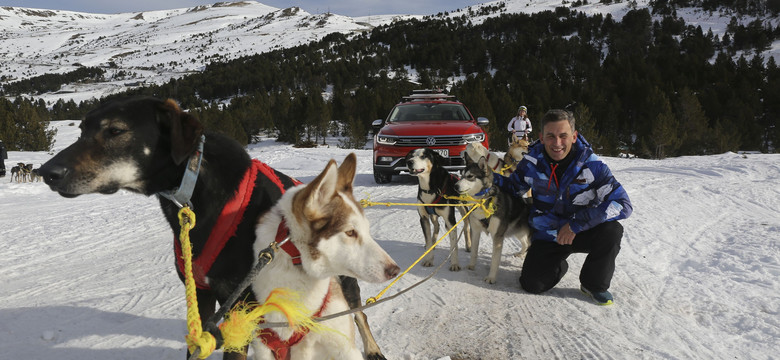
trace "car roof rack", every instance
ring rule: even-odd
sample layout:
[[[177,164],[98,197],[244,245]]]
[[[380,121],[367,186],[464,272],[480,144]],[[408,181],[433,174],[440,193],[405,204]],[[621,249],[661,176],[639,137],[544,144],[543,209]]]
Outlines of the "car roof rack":
[[[456,101],[455,96],[444,93],[444,91],[440,89],[422,89],[418,90],[413,90],[411,95],[401,97],[405,101],[429,101],[433,100],[448,101]]]

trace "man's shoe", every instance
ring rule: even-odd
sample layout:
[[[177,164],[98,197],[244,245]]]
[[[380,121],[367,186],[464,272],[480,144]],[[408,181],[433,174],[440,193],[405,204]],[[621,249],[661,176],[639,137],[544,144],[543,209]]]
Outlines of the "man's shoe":
[[[608,291],[598,292],[592,292],[581,286],[580,289],[582,293],[588,296],[595,301],[599,305],[605,306],[613,304],[613,298],[612,294]]]

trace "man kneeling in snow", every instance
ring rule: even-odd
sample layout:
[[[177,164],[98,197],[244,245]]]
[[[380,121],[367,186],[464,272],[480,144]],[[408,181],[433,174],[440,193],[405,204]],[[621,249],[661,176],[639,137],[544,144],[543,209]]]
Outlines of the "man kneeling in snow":
[[[629,217],[632,212],[632,206],[626,191],[614,177],[608,167],[594,154],[590,145],[575,129],[574,115],[564,110],[550,110],[543,116],[539,143],[532,144],[528,153],[518,165],[516,171],[508,177],[495,174],[494,183],[503,191],[519,198],[531,188],[533,201],[529,222],[533,230],[532,243],[526,256],[520,276],[521,287],[528,292],[537,294],[547,291],[556,285],[568,270],[567,257],[573,253],[588,253],[580,273],[581,291],[601,305],[613,304],[613,295],[608,291],[615,268],[615,263],[623,233],[623,227],[616,221]]]

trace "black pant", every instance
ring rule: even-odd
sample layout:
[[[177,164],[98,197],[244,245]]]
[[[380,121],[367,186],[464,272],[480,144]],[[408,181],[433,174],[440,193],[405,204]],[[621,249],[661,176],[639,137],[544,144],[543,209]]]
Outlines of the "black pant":
[[[538,294],[553,288],[561,279],[568,270],[567,257],[573,253],[588,253],[580,272],[580,281],[582,286],[591,291],[598,292],[606,291],[610,286],[611,281],[615,268],[615,260],[620,249],[620,244],[623,233],[623,227],[616,221],[609,221],[576,235],[571,245],[561,245],[556,242],[540,240],[533,241],[526,256],[521,273],[520,279],[521,287],[528,292]]]

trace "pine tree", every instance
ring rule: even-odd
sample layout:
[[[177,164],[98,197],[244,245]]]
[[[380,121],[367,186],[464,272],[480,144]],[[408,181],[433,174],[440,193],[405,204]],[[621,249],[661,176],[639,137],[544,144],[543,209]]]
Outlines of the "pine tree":
[[[576,121],[575,125],[576,131],[584,136],[592,146],[592,148],[596,153],[603,154],[602,150],[604,147],[602,137],[596,129],[595,124],[596,120],[592,118],[590,110],[587,106],[581,103],[578,103],[573,111]]]
[[[710,131],[709,126],[709,122],[696,96],[690,89],[686,87],[680,93],[680,97],[678,103],[678,117],[681,121],[680,126],[680,132],[681,140],[680,153],[686,155],[702,155],[707,153],[706,137]]]

